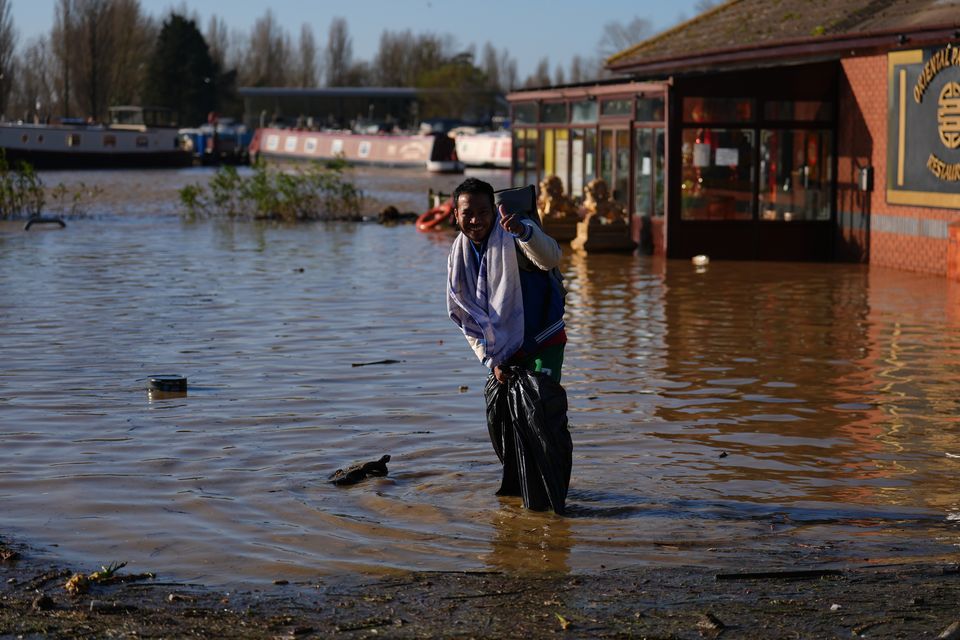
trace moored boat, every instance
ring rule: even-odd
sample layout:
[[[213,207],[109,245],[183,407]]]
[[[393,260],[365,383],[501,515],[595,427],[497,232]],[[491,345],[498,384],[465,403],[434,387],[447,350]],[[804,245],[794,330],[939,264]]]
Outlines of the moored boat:
[[[73,168],[110,168],[187,166],[191,161],[190,153],[182,148],[177,129],[172,126],[171,112],[167,109],[135,107],[115,107],[110,109],[110,123],[106,125],[65,120],[56,124],[0,123],[0,147],[8,161],[25,161],[40,169]]]
[[[469,167],[503,168],[509,169],[511,164],[512,142],[509,131],[469,132],[458,132],[454,131],[453,134],[456,145],[457,158],[465,165]]]
[[[269,128],[258,129],[250,146],[251,155],[274,159],[307,160],[327,160],[342,159],[349,163],[398,167],[409,167],[424,168],[433,172],[455,173],[463,171],[463,164],[458,161],[453,140],[444,134],[357,134],[347,131],[316,131]]]

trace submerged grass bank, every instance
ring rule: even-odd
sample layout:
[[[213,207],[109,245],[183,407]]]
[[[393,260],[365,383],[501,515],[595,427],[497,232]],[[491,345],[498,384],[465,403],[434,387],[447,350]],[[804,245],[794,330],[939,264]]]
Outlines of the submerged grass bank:
[[[262,219],[289,222],[359,218],[364,194],[345,176],[346,164],[342,162],[301,164],[282,168],[257,161],[253,166],[252,175],[243,175],[233,166],[220,167],[206,186],[195,184],[180,189],[179,194],[184,216],[188,219],[222,218],[244,220]]]

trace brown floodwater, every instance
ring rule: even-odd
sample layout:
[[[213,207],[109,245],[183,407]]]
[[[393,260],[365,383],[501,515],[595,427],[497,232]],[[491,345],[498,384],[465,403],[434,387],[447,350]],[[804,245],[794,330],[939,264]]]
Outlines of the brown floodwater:
[[[883,562],[955,555],[960,528],[960,285],[938,278],[856,265],[713,262],[706,269],[642,256],[566,254],[568,345],[564,374],[575,454],[567,517],[525,512],[517,500],[494,497],[501,470],[487,437],[482,392],[485,373],[444,311],[444,276],[450,234],[420,234],[411,226],[335,223],[295,225],[182,221],[176,216],[175,188],[210,175],[207,170],[44,174],[45,180],[99,184],[103,192],[86,219],[70,220],[66,229],[0,226],[0,493],[3,533],[85,568],[126,560],[131,570],[217,585],[401,570],[596,571],[639,564],[786,565],[815,553],[818,563]],[[415,209],[429,187],[448,189],[459,179],[380,170],[362,172],[356,179],[378,201]],[[342,489],[325,481],[337,467],[390,454],[389,476]],[[190,380],[186,396],[155,397],[145,391],[150,374],[181,374]],[[505,173],[481,174],[504,187]],[[399,363],[353,366],[388,359]]]

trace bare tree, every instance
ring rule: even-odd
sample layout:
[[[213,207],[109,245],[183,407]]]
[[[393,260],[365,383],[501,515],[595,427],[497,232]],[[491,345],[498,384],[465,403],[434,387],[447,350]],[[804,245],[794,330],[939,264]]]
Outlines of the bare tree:
[[[96,119],[103,119],[107,112],[110,80],[109,63],[109,56],[113,49],[116,36],[113,32],[110,0],[73,0],[74,36],[68,44],[69,54],[75,63],[77,71],[74,82],[74,91],[79,109],[89,117]]]
[[[315,87],[318,83],[318,72],[317,65],[318,53],[312,28],[308,23],[303,23],[301,27],[301,31],[298,44],[298,50],[299,56],[296,81],[298,86],[303,87]]]
[[[583,66],[583,60],[579,54],[575,54],[571,60],[570,73],[570,83],[579,83],[585,81],[586,79]]]
[[[527,78],[524,84],[525,87],[540,87],[549,86],[551,82],[548,58],[545,57],[540,59],[534,73]]]
[[[330,24],[325,56],[325,69],[327,86],[343,86],[347,84],[347,78],[352,66],[352,40],[349,34],[346,20],[341,17],[335,17]]]
[[[107,54],[108,70],[107,107],[117,104],[135,104],[141,102],[140,91],[143,84],[148,58],[156,39],[158,31],[153,19],[142,12],[138,0],[113,0],[110,15],[110,29],[114,32],[113,50]]]
[[[241,84],[249,86],[288,86],[290,78],[290,38],[276,20],[272,11],[268,9],[264,15],[255,22],[251,31],[247,53],[241,72]]]
[[[224,19],[215,15],[211,15],[204,37],[208,45],[211,57],[219,69],[223,70],[227,68],[228,51],[230,47],[229,33],[227,25]]]
[[[50,34],[52,72],[55,76],[56,111],[69,118],[73,112],[73,77],[76,73],[77,62],[71,55],[77,35],[78,28],[73,7],[73,0],[58,0],[54,14],[54,23]]]
[[[510,56],[508,50],[504,49],[500,52],[499,66],[501,77],[501,90],[506,91],[511,91],[518,87],[518,73],[516,60]]]
[[[16,79],[7,112],[13,117],[28,120],[34,114],[43,119],[51,113],[53,106],[53,90],[50,64],[49,43],[45,36],[39,36],[28,43],[19,57],[16,66]]]
[[[15,50],[17,35],[11,15],[12,3],[8,0],[0,0],[0,114],[5,114],[11,97],[11,92],[14,75]]]
[[[558,64],[555,68],[554,75],[554,84],[561,85],[566,84],[566,78],[564,70],[562,65]]]
[[[604,24],[603,33],[597,46],[597,51],[600,56],[607,58],[642,41],[652,34],[652,25],[649,20],[639,17],[635,17],[628,23],[622,23],[615,21]]]

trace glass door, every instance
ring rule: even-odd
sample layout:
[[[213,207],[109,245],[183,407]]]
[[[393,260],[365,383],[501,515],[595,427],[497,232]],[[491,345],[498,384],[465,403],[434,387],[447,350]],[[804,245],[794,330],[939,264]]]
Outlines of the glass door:
[[[600,130],[600,175],[606,182],[614,199],[625,207],[629,204],[630,187],[630,168],[631,138],[629,128],[605,128]]]

